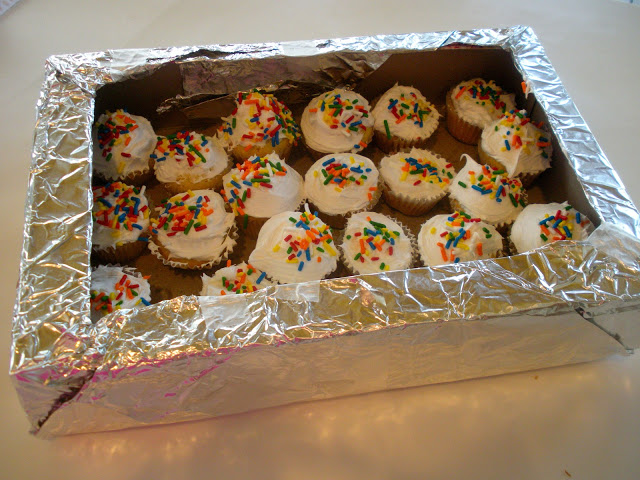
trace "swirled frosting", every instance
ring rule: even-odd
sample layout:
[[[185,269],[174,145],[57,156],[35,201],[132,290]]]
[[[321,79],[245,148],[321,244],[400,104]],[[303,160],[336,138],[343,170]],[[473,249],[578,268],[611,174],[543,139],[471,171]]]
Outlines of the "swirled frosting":
[[[503,239],[493,226],[469,215],[457,211],[450,215],[437,215],[426,221],[421,228],[418,238],[418,246],[420,255],[425,265],[432,266],[490,258],[494,258],[503,248]]]
[[[315,162],[305,174],[305,196],[322,212],[333,215],[339,215],[365,208],[371,201],[374,193],[377,189],[379,173],[372,161],[362,155],[342,153],[328,155]]]
[[[147,280],[148,277],[144,277],[131,267],[105,266],[98,266],[91,274],[90,300],[91,316],[94,321],[107,314],[116,310],[133,308],[139,306],[150,305],[150,286]]]
[[[410,267],[413,259],[413,250],[410,239],[399,224],[387,216],[374,212],[360,212],[350,217],[346,226],[344,240],[340,247],[343,252],[346,264],[358,274],[377,273],[384,271],[405,269]]]
[[[301,126],[307,146],[320,153],[356,152],[368,146],[363,140],[366,131],[373,126],[374,122],[367,99],[352,91],[341,89],[335,89],[315,97],[304,110],[301,121]]]
[[[488,82],[479,78],[475,78],[470,80],[462,82],[452,89],[451,96],[451,100],[454,107],[459,116],[465,121],[480,128],[484,128],[492,122],[498,119],[508,112],[515,109],[515,95],[506,93],[498,86],[492,80]]]
[[[510,239],[520,254],[559,240],[585,240],[592,230],[592,225],[588,218],[577,211],[565,201],[564,203],[534,204],[528,205],[518,216],[512,226]]]
[[[467,155],[463,155],[466,159],[466,164],[453,179],[450,188],[450,197],[458,201],[462,210],[474,217],[479,217],[484,221],[496,226],[512,223],[525,206],[525,193],[521,183],[518,179],[508,177],[504,169],[499,169],[477,163]]]
[[[149,209],[144,186],[139,188],[130,186],[120,182],[112,182],[103,187],[93,187],[93,199],[92,216],[93,222],[92,245],[99,250],[117,246],[127,243],[137,241],[142,236],[146,235],[149,225]]]
[[[402,194],[415,199],[430,199],[443,196],[447,193],[455,172],[451,163],[431,151],[413,148],[409,153],[401,152],[383,158],[380,163],[380,173],[386,185],[392,192]]]
[[[429,138],[437,128],[440,115],[434,106],[414,87],[396,85],[383,94],[372,111],[373,116],[375,120],[374,125],[375,129],[386,134],[388,138],[397,137],[407,140],[417,140]]]
[[[229,148],[240,146],[248,150],[254,147],[261,147],[268,144],[274,147],[280,143],[283,138],[288,138],[294,145],[300,136],[299,127],[293,119],[291,111],[271,94],[263,94],[257,91],[250,92],[239,92],[235,109],[229,117],[222,119],[223,123],[220,128],[219,135],[225,145]]]
[[[552,147],[547,134],[539,127],[542,125],[534,125],[527,116],[525,109],[506,114],[500,119],[487,126],[483,131],[481,137],[481,148],[490,156],[503,165],[509,176],[516,176],[523,173],[535,173],[540,172],[550,167],[550,159],[552,151]]]
[[[267,218],[279,213],[298,207],[304,198],[304,185],[301,175],[283,161],[276,153],[261,157],[255,156],[238,165],[223,177],[223,196],[232,209],[236,216],[247,215],[260,218]]]
[[[109,180],[122,179],[129,175],[143,172],[149,169],[150,156],[155,148],[157,137],[149,121],[142,117],[129,114],[120,109],[112,113],[108,112],[100,116],[93,133],[94,141],[93,167],[96,173]]]
[[[209,276],[204,273],[202,277],[203,287],[200,295],[207,296],[220,296],[230,294],[239,294],[250,293],[274,284],[266,278],[266,273],[259,270],[254,267],[243,262],[237,265],[231,265],[229,260],[228,265],[224,268],[217,270],[213,276]]]
[[[220,195],[212,190],[197,190],[175,195],[156,209],[159,215],[157,219],[151,219],[151,226],[153,234],[157,236],[162,245],[168,249],[175,258],[203,261],[219,259],[236,242],[228,235],[234,222],[234,214],[225,211],[224,201]]]
[[[260,231],[255,248],[249,258],[249,263],[266,272],[268,276],[280,283],[296,283],[322,279],[337,268],[337,255],[330,228],[307,209],[304,213],[291,211],[283,212],[272,217],[264,224]]]
[[[196,132],[182,131],[176,134],[163,137],[159,137],[154,152],[151,156],[155,161],[155,176],[161,183],[178,182],[189,182],[193,183],[212,178],[221,173],[229,166],[229,159],[225,151],[219,144],[217,139]]]

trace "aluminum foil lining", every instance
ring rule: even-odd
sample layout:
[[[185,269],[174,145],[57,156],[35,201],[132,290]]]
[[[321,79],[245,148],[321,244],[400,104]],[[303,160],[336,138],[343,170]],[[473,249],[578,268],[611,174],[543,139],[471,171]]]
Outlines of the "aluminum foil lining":
[[[640,301],[640,221],[636,208],[557,77],[532,29],[518,26],[506,29],[381,36],[284,43],[112,51],[51,57],[46,61],[44,85],[36,108],[38,117],[25,213],[25,235],[14,321],[10,374],[35,432],[52,435],[188,420],[296,401],[473,377],[587,360],[640,346],[640,334],[634,320]],[[394,53],[442,48],[456,44],[497,47],[510,52],[529,89],[546,111],[551,126],[588,199],[603,222],[586,243],[560,242],[527,254],[495,260],[273,287],[242,297],[181,297],[142,309],[115,313],[93,326],[89,318],[91,129],[96,90],[107,83],[145,76],[168,62],[177,62],[183,74],[184,100],[221,95],[259,85],[269,88],[348,85],[366,77]]]

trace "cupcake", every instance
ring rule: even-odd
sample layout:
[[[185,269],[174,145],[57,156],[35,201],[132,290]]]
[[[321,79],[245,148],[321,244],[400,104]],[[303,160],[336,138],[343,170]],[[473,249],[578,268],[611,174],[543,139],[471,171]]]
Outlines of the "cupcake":
[[[383,193],[386,203],[395,209],[407,215],[417,216],[425,214],[439,201],[447,195],[451,181],[455,174],[452,164],[442,157],[428,150],[414,148],[408,153],[401,152],[383,158],[380,163],[380,174],[384,183]]]
[[[302,176],[277,156],[277,154],[274,153],[261,157],[256,156],[244,161],[224,176],[222,193],[225,200],[230,206],[235,215],[241,230],[248,235],[257,236],[260,228],[270,217],[281,212],[295,210],[300,206],[304,196],[304,186]]]
[[[506,114],[498,120],[490,124],[483,130],[478,148],[481,162],[505,170],[510,177],[518,177],[525,187],[531,184],[538,175],[550,167],[550,162],[552,147],[547,134],[540,128],[540,124],[534,125],[527,116],[525,109]]]
[[[457,211],[450,215],[436,215],[424,223],[419,233],[417,242],[421,260],[425,266],[432,266],[499,257],[503,254],[503,238],[494,227],[478,218],[473,218],[469,215]]]
[[[225,260],[235,245],[237,237],[233,214],[225,210],[225,203],[221,196],[212,190],[197,190],[175,195],[157,208],[158,217],[151,220],[151,237],[148,248],[166,265],[186,269],[201,269],[210,268]]]
[[[586,239],[593,229],[591,222],[583,215],[566,202],[562,203],[536,204],[528,205],[518,216],[512,226],[509,237],[512,253],[523,253],[559,240],[571,240],[578,241]]]
[[[331,274],[337,267],[337,253],[330,228],[307,210],[303,212],[283,212],[272,217],[266,222],[260,231],[255,249],[250,255],[248,263],[263,271],[272,279],[282,284],[304,282],[322,279]]]
[[[477,144],[483,129],[491,123],[499,119],[506,113],[515,109],[515,95],[506,93],[492,81],[488,82],[478,77],[461,83],[448,92],[446,97],[447,119],[447,127],[452,136],[464,143],[473,145]]]
[[[312,165],[305,175],[305,195],[324,222],[335,228],[344,228],[348,216],[356,212],[372,209],[377,203],[381,194],[378,171],[371,160],[360,155],[343,153],[324,156]]]
[[[346,226],[343,242],[340,246],[345,264],[353,274],[360,274],[377,273],[392,270],[400,270],[410,268],[413,262],[414,249],[412,244],[414,240],[403,226],[389,217],[375,212],[361,212],[350,216]]]
[[[140,185],[147,181],[152,175],[153,162],[150,156],[153,152],[157,141],[156,135],[149,121],[142,117],[129,114],[120,109],[113,113],[108,112],[100,116],[94,129],[93,136],[94,151],[93,158],[93,170],[97,178],[102,181],[113,181],[118,180],[127,184]]]
[[[146,248],[149,223],[149,209],[144,186],[139,188],[127,185],[121,182],[113,182],[101,187],[93,187],[93,194],[92,218],[93,222],[92,241],[92,253],[102,261],[108,263],[126,263],[141,255]]]
[[[116,310],[133,308],[150,305],[151,301],[150,288],[147,278],[142,276],[135,268],[115,266],[100,266],[91,272],[90,302],[91,318],[94,323],[105,315]]]
[[[494,226],[504,234],[524,207],[526,195],[521,183],[518,179],[508,177],[504,170],[477,163],[467,155],[463,155],[466,159],[466,164],[458,173],[451,182],[449,199],[452,209],[466,212],[468,214]]]
[[[241,162],[253,156],[263,156],[276,152],[282,159],[287,159],[300,134],[299,127],[293,119],[291,111],[271,94],[262,94],[257,91],[238,93],[235,109],[229,117],[223,119],[223,124],[220,128],[219,135],[222,141],[231,152],[234,158]]]
[[[301,121],[301,127],[305,142],[312,155],[317,159],[329,153],[359,152],[365,148],[372,139],[374,119],[370,113],[370,108],[366,99],[360,95],[352,91],[341,89],[335,89],[315,97],[304,110]]]
[[[266,273],[259,270],[243,262],[237,265],[232,265],[229,259],[227,266],[215,272],[213,276],[203,274],[202,279],[203,287],[200,295],[205,296],[220,296],[230,294],[239,294],[250,293],[274,284],[266,278]]]
[[[412,87],[396,85],[385,93],[377,102],[372,112],[374,119],[374,133],[377,146],[387,154],[414,147],[423,148],[427,147],[427,141],[437,129],[440,115],[434,106],[416,89]]]
[[[165,186],[168,191],[174,194],[190,190],[203,189],[218,189],[222,184],[222,177],[231,167],[231,163],[225,151],[219,144],[217,139],[196,132],[182,131],[176,134],[163,137],[159,137],[154,152],[150,157],[155,161],[154,168],[156,179]]]

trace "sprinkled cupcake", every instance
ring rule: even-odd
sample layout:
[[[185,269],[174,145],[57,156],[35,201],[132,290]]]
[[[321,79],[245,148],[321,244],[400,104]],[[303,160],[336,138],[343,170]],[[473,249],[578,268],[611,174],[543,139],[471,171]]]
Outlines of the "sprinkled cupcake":
[[[561,240],[571,240],[578,241],[586,239],[593,229],[592,225],[588,218],[577,211],[565,201],[564,203],[534,204],[529,205],[519,214],[511,228],[510,241],[512,253],[523,253],[553,242]]]
[[[515,96],[505,92],[492,81],[486,81],[478,77],[461,83],[448,92],[446,97],[447,117],[447,127],[450,133],[457,139],[462,142],[473,145],[477,144],[483,129],[487,126],[515,108]]]
[[[413,239],[401,225],[389,217],[375,212],[360,212],[350,217],[345,229],[344,239],[341,248],[345,265],[355,274],[379,273],[385,271],[406,269],[410,267],[413,262]]]
[[[467,155],[463,155],[466,159],[466,164],[454,178],[451,184],[449,197],[452,209],[466,212],[473,217],[478,217],[484,221],[491,224],[504,233],[525,206],[526,195],[521,183],[518,179],[508,177],[505,170],[478,164]]]
[[[276,214],[298,208],[304,197],[304,186],[302,176],[283,161],[276,153],[261,157],[253,157],[239,164],[224,177],[222,195],[233,211],[240,227],[248,235],[257,236],[260,228],[269,218]]]
[[[315,97],[304,110],[301,121],[301,126],[305,142],[312,155],[317,159],[329,153],[354,152],[361,152],[372,139],[374,121],[367,99],[352,91],[341,89],[335,89]]]
[[[139,256],[146,249],[147,233],[149,225],[149,209],[144,186],[139,188],[127,185],[121,182],[112,182],[103,187],[93,187],[93,196],[92,218],[93,222],[92,245],[92,251],[101,261],[109,263],[125,263]]]
[[[422,148],[426,147],[427,141],[437,129],[440,115],[434,106],[414,87],[396,85],[382,95],[372,112],[375,121],[374,126],[375,137],[377,146],[386,153],[390,153],[414,147]]]
[[[259,270],[254,267],[243,262],[237,265],[232,265],[229,259],[227,266],[215,272],[214,276],[208,276],[204,273],[202,277],[203,287],[200,295],[205,296],[213,296],[232,295],[250,293],[274,284],[266,278],[266,273]]]
[[[175,195],[156,209],[159,217],[151,220],[151,237],[148,248],[165,264],[174,267],[186,269],[201,269],[210,268],[225,260],[236,244],[236,230],[233,213],[226,212],[223,197],[211,190],[197,190]]]
[[[356,212],[372,209],[377,203],[381,195],[381,189],[379,185],[379,173],[371,160],[360,155],[343,153],[328,155],[321,158],[312,165],[305,175],[305,195],[324,222],[335,228],[344,228],[348,216]]]
[[[525,110],[505,114],[501,119],[490,124],[483,130],[478,148],[481,162],[492,166],[505,169],[510,177],[519,177],[524,186],[529,186],[539,174],[550,167],[550,160],[552,152],[552,147],[547,133],[541,129],[541,124],[534,124],[526,114]]]
[[[154,152],[151,157],[155,162],[154,168],[156,177],[166,188],[170,192],[175,194],[189,190],[204,189],[219,189],[222,183],[222,177],[231,167],[231,163],[225,151],[219,144],[217,139],[196,132],[182,131],[176,134],[163,137],[159,137]]]
[[[418,247],[421,260],[425,266],[432,266],[499,257],[503,254],[503,238],[494,227],[478,218],[473,218],[469,215],[457,211],[450,215],[436,215],[422,225],[418,238]]]
[[[147,306],[151,304],[150,286],[147,280],[148,277],[144,277],[134,269],[130,267],[108,266],[98,266],[91,274],[90,300],[91,316],[92,321],[95,322],[105,315],[117,310]]]
[[[334,271],[337,267],[338,254],[333,241],[333,236],[329,227],[307,210],[303,212],[284,212],[271,217],[264,225],[260,231],[256,246],[249,258],[249,263],[265,272],[272,279],[282,284],[304,282],[323,279]]]
[[[408,153],[402,152],[383,158],[380,163],[380,174],[384,183],[384,197],[387,204],[407,215],[417,216],[425,214],[438,202],[447,195],[451,181],[455,174],[452,164],[445,159],[430,151],[414,148]]]
[[[149,121],[142,117],[129,114],[120,109],[115,112],[108,112],[100,116],[94,129],[93,136],[94,149],[93,160],[93,167],[95,175],[102,181],[111,181],[118,180],[128,184],[140,185],[151,177],[153,161],[150,156],[153,152],[156,144],[157,137]]]
[[[256,90],[251,92],[240,92],[236,101],[236,107],[230,117],[223,119],[224,123],[220,128],[220,138],[239,162],[254,156],[263,156],[276,152],[282,159],[287,159],[300,134],[299,127],[293,119],[291,111],[271,94],[262,94]]]

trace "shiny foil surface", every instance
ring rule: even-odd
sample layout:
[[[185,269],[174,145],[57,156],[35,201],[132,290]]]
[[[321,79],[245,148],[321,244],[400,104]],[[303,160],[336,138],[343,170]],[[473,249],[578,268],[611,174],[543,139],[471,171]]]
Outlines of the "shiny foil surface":
[[[35,433],[47,436],[192,420],[299,401],[456,380],[590,360],[614,353],[624,353],[640,346],[640,328],[635,321],[640,304],[640,218],[620,181],[564,89],[531,28],[518,26],[506,29],[381,36],[281,43],[115,51],[50,57],[46,64],[44,85],[37,106],[38,118],[25,214],[25,238],[15,312],[10,373]],[[587,242],[559,242],[526,254],[492,260],[271,287],[238,297],[181,297],[140,309],[113,313],[93,326],[89,318],[91,214],[91,137],[96,91],[110,82],[143,77],[170,61],[180,66],[184,94],[158,109],[255,87],[288,89],[292,94],[351,84],[368,76],[394,53],[440,49],[457,45],[494,47],[506,50],[544,111],[588,201],[597,214],[599,226]]]

